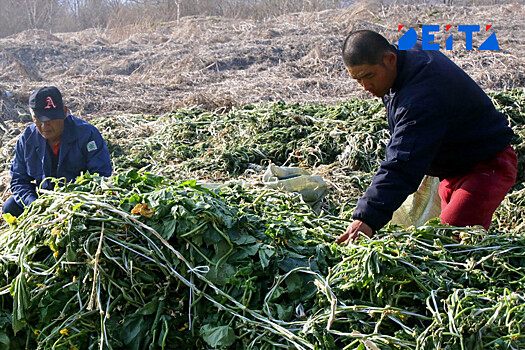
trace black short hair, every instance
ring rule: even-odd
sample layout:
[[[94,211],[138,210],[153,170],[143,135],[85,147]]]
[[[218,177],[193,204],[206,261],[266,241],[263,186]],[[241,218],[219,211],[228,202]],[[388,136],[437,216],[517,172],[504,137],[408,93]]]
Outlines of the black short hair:
[[[381,35],[379,33],[369,30],[361,30],[350,33],[344,41],[342,55],[345,66],[350,67],[358,65],[367,64],[369,65],[382,64],[384,55],[389,52],[395,53],[393,46]]]

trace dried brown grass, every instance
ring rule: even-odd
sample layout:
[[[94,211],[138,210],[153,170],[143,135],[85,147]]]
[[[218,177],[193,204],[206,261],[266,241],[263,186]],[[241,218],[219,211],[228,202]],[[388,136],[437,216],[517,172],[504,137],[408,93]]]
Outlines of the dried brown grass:
[[[380,32],[393,42],[402,34],[396,30],[399,24],[417,27],[423,24],[476,24],[492,24],[502,50],[497,52],[466,51],[459,32],[454,50],[445,52],[486,90],[498,90],[525,85],[525,62],[522,58],[525,42],[521,34],[525,29],[525,6],[519,3],[502,5],[468,7],[436,5],[386,5],[363,1],[347,9],[292,13],[262,21],[200,16],[185,17],[177,21],[158,23],[147,17],[140,22],[115,18],[111,27],[105,30],[91,29],[74,33],[50,34],[40,31],[28,31],[0,40],[0,79],[17,100],[24,100],[32,89],[42,85],[56,85],[63,91],[66,102],[74,113],[84,118],[101,117],[123,113],[161,114],[191,104],[199,104],[211,109],[219,107],[277,100],[333,104],[351,97],[368,97],[358,85],[350,80],[340,59],[340,45],[348,32],[358,29],[372,29]],[[13,104],[5,99],[3,119],[16,118],[19,113],[5,112]],[[436,34],[437,40],[443,42],[445,36]],[[474,38],[478,46],[484,36]],[[24,102],[18,108],[25,109]]]

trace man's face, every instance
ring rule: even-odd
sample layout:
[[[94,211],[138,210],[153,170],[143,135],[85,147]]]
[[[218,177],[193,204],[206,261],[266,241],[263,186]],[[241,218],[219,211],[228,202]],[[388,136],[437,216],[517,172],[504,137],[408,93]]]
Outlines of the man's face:
[[[370,65],[366,64],[353,66],[347,68],[352,78],[356,80],[364,89],[373,95],[380,98],[389,92],[393,85],[397,75],[397,58],[395,54],[389,53],[384,56],[383,60],[383,64]]]
[[[62,135],[64,130],[64,119],[50,120],[46,122],[41,122],[36,119],[35,115],[31,112],[33,119],[38,131],[42,136],[45,139],[52,142],[56,142],[60,141]]]

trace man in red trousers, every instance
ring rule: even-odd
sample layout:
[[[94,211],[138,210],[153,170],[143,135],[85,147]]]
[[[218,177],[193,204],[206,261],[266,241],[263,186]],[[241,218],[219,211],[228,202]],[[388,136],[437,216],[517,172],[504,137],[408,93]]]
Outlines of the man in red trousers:
[[[408,50],[399,50],[397,45],[392,45],[382,36],[376,32],[364,30],[351,33],[346,39],[343,48],[343,60],[352,78],[373,95],[381,98],[385,106],[391,135],[386,151],[386,158],[381,164],[369,188],[359,200],[353,215],[353,221],[336,242],[345,243],[358,239],[361,234],[371,236],[391,219],[393,213],[411,193],[416,191],[425,174],[441,178],[439,193],[442,203],[441,222],[457,226],[481,225],[488,230],[494,212],[515,182],[517,173],[517,156],[509,143],[514,135],[505,116],[496,110],[490,99],[468,75],[438,50],[423,50],[420,42]]]

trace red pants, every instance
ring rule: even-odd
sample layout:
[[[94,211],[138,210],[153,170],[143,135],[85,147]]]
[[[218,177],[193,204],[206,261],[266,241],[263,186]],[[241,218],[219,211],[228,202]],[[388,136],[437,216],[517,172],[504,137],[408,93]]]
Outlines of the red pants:
[[[491,159],[480,163],[472,169],[469,173],[445,179],[440,183],[439,194],[441,201],[441,212],[440,219],[444,223],[456,226],[467,226],[480,225],[488,229],[494,212],[500,204],[510,189],[515,184],[517,173],[517,157],[512,147],[509,145]]]

